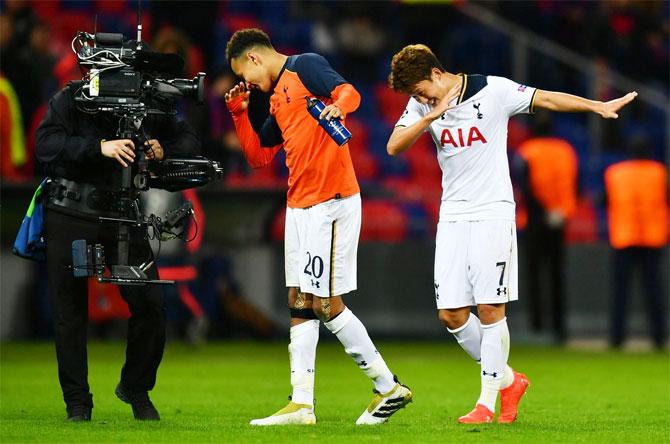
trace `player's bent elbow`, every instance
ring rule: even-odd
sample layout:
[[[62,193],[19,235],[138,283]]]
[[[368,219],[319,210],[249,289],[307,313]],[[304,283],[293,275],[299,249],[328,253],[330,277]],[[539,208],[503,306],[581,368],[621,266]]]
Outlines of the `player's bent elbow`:
[[[395,156],[401,152],[402,151],[400,147],[394,144],[388,143],[387,146],[387,153],[391,156]]]

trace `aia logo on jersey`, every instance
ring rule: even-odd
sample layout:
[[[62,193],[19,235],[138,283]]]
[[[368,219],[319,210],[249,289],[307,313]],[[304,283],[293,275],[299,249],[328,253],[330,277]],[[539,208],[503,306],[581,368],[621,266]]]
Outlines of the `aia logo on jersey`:
[[[453,133],[448,128],[443,130],[440,140],[442,148],[449,144],[454,148],[470,148],[474,142],[479,141],[484,144],[488,142],[478,128],[473,126],[467,130],[460,128],[455,129]]]

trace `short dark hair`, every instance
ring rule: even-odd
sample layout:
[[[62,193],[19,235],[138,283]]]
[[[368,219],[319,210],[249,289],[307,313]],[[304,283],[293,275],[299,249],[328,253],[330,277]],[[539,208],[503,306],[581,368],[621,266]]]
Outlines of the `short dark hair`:
[[[236,31],[229,40],[226,47],[226,57],[228,62],[235,58],[239,57],[245,50],[258,46],[273,48],[269,37],[263,30],[256,28],[249,28]]]
[[[430,80],[432,69],[436,68],[443,72],[445,71],[441,64],[430,48],[422,44],[416,44],[407,46],[393,56],[391,66],[391,73],[388,79],[389,86],[395,91],[407,94],[412,95],[417,84],[423,80]]]

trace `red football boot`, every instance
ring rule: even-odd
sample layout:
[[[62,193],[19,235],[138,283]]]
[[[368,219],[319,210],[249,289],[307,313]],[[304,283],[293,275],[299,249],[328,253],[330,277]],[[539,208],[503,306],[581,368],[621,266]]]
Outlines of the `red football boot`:
[[[530,382],[524,374],[513,371],[514,377],[513,383],[507,388],[500,390],[500,414],[497,420],[498,423],[511,423],[515,421],[517,417],[518,407],[520,401],[530,384]]]
[[[461,416],[458,420],[459,423],[468,424],[472,424],[491,423],[493,420],[494,413],[485,406],[481,404],[477,404],[473,410],[469,413],[467,415]]]

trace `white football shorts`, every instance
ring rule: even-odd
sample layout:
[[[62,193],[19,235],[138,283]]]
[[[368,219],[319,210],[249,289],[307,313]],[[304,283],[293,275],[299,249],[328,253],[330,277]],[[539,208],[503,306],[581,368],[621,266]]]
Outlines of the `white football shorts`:
[[[361,225],[361,202],[360,193],[344,198],[332,199],[308,208],[287,208],[285,228],[285,274],[287,287],[299,287],[301,292],[324,298],[343,295],[357,289],[357,251]]]
[[[518,270],[516,228],[514,221],[502,220],[484,220],[480,221],[442,221],[438,223],[434,271],[434,284],[437,309],[452,309],[474,305],[507,303],[518,299]]]

